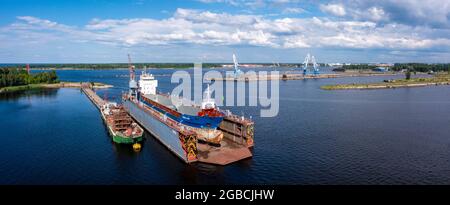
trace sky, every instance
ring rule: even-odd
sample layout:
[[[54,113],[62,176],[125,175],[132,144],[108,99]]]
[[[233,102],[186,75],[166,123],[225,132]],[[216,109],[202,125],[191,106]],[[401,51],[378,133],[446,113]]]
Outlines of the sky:
[[[134,62],[231,62],[233,52],[237,55],[240,62],[289,63],[302,63],[307,53],[314,55],[318,62],[325,63],[343,62],[352,63],[393,63],[412,62],[435,63],[450,63],[450,0],[333,0],[329,1],[297,0],[79,0],[75,1],[55,0],[0,0],[0,63],[120,63],[127,62],[127,53],[131,54]]]

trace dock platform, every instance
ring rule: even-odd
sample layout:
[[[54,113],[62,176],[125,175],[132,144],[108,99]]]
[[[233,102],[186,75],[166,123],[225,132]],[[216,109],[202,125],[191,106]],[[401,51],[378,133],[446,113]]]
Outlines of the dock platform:
[[[101,109],[102,106],[106,104],[106,102],[101,98],[97,95],[88,83],[84,83],[81,85],[81,89],[86,95],[93,103],[98,109]]]
[[[219,147],[210,146],[206,144],[202,144],[198,143],[197,147],[198,151],[198,162],[220,165],[225,165],[245,159],[252,157],[253,155],[249,149],[249,148],[240,145],[226,138],[221,141],[221,146]]]

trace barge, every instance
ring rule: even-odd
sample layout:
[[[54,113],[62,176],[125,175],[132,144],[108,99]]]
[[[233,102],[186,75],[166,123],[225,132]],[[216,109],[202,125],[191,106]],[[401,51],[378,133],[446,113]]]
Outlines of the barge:
[[[104,104],[101,110],[101,114],[103,119],[114,142],[120,144],[135,144],[143,140],[143,130],[128,114],[124,109],[123,106],[117,105],[117,103],[107,102],[109,103]]]
[[[81,87],[82,90],[86,95],[100,111],[101,116],[107,127],[109,133],[112,138],[113,142],[120,144],[133,144],[133,149],[138,151],[141,147],[139,143],[143,140],[143,135],[144,131],[129,115],[125,110],[124,107],[113,102],[108,102],[100,98],[91,88],[89,84],[85,83]]]

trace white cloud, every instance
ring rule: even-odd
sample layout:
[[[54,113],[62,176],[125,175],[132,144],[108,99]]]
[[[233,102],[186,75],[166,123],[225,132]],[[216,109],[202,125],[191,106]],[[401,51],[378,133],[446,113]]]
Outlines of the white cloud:
[[[24,17],[18,17],[18,21],[6,27],[0,28],[2,34],[0,38],[1,41],[13,41],[40,44],[58,41],[87,42],[130,47],[151,45],[182,45],[186,44],[214,46],[231,46],[238,45],[274,48],[324,48],[331,47],[354,48],[407,49],[425,49],[437,47],[450,47],[450,40],[445,29],[438,30],[426,27],[415,27],[395,23],[379,25],[374,21],[368,20],[337,20],[324,17],[300,18],[281,18],[271,19],[256,15],[235,15],[227,13],[217,13],[206,11],[183,9],[177,9],[172,17],[164,19],[137,18],[131,19],[93,19],[86,25],[82,27],[69,26],[48,20],[28,16]],[[382,10],[376,7],[372,12],[379,15],[381,19]]]
[[[379,0],[375,1],[371,0],[337,0],[341,5],[345,5],[345,10],[349,17],[351,17],[356,20],[367,20],[378,21],[386,23],[391,23],[395,22],[414,26],[421,25],[425,25],[433,27],[448,28],[450,27],[450,1],[446,0]]]
[[[304,13],[305,11],[304,9],[300,8],[292,7],[288,7],[290,8],[286,8],[281,12],[284,14],[295,14]]]
[[[337,16],[344,16],[346,15],[346,11],[343,5],[341,4],[325,4],[327,5],[322,4],[321,6],[320,4],[320,9],[324,12]]]
[[[368,16],[368,18],[375,21],[379,21],[387,17],[386,16],[386,15],[383,9],[381,8],[376,7],[372,7],[368,9],[369,18]]]
[[[274,6],[286,5],[291,4],[295,4],[301,2],[301,0],[197,0],[198,2],[207,3],[223,3],[231,5],[237,7],[248,7],[252,9],[263,8],[263,7]]]

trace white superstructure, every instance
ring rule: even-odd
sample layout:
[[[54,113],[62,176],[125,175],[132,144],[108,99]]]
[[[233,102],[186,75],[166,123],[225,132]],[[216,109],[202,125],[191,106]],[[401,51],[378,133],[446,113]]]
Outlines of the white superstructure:
[[[211,98],[211,95],[209,86],[208,84],[207,88],[204,93],[204,96],[201,106],[202,109],[212,109],[216,108],[215,100]]]
[[[140,92],[145,95],[150,94],[155,95],[156,93],[156,89],[158,85],[158,81],[155,79],[153,75],[146,72],[146,69],[144,69],[144,70],[140,76],[139,84]]]

